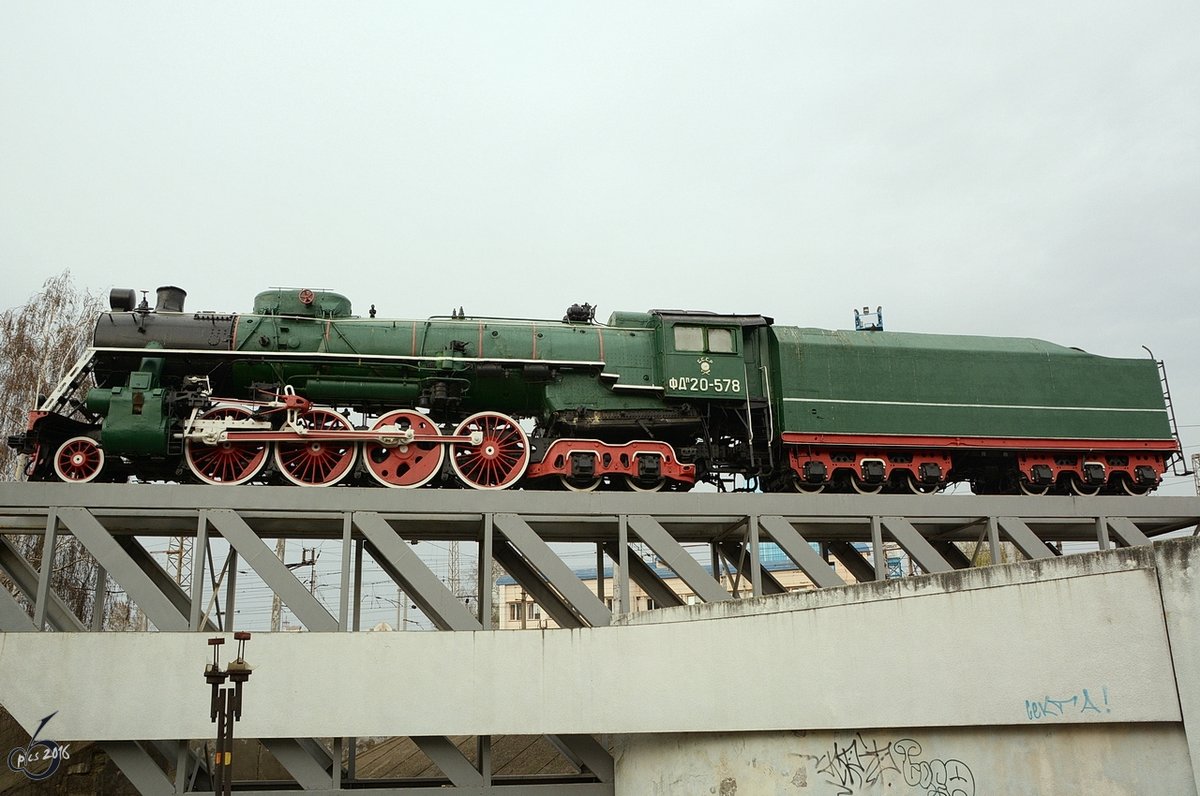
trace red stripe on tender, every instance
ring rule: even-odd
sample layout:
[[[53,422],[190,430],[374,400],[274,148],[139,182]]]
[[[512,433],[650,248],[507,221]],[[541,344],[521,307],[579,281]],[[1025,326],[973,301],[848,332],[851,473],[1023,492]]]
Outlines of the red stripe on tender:
[[[1149,439],[1075,439],[910,435],[820,434],[793,432],[784,432],[781,437],[784,443],[801,445],[899,447],[912,448],[1019,449],[1060,450],[1158,450],[1169,452],[1177,450],[1177,443],[1173,440]]]

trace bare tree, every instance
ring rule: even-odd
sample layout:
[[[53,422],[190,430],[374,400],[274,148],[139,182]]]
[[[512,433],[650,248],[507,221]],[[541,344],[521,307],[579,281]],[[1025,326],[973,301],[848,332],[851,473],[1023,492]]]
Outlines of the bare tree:
[[[46,280],[41,289],[23,305],[5,310],[0,315],[0,422],[6,435],[18,433],[26,427],[28,413],[37,407],[40,396],[51,392],[64,373],[74,365],[90,341],[96,316],[102,308],[101,297],[76,286],[68,270]],[[95,560],[73,536],[62,536],[56,544],[50,585],[84,624],[92,622],[94,584],[97,570]],[[5,444],[0,450],[0,480],[24,480],[25,459]],[[34,567],[41,566],[44,537],[33,535],[14,538],[11,542]]]
[[[96,317],[102,307],[101,297],[76,287],[68,270],[46,280],[41,289],[23,305],[5,310],[0,315],[0,424],[7,433],[17,433],[25,428],[29,412],[38,406],[38,396],[48,394],[63,375],[77,360],[90,341]],[[0,480],[20,480],[23,476],[24,458],[6,445],[0,451]]]

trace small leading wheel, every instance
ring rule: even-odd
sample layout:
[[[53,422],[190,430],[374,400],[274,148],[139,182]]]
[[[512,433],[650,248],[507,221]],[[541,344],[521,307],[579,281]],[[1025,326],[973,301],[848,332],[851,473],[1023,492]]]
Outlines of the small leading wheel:
[[[97,478],[103,468],[105,461],[105,455],[100,445],[89,437],[79,436],[69,439],[60,445],[54,457],[53,464],[55,473],[62,481],[70,483],[87,483]]]
[[[275,447],[275,462],[282,476],[292,483],[301,486],[328,486],[338,483],[351,471],[357,455],[357,448],[353,440],[329,440],[314,439],[295,442],[278,442]],[[307,429],[315,431],[339,431],[353,429],[350,421],[335,411],[319,408],[313,408],[298,417],[298,423]]]
[[[445,445],[434,442],[416,442],[405,444],[386,445],[378,442],[365,442],[363,448],[364,462],[371,476],[385,486],[397,488],[416,488],[424,485],[437,475],[441,468],[445,457]],[[410,430],[417,435],[440,435],[440,430],[426,415],[410,410],[395,410],[384,415],[375,423],[373,430],[379,431],[390,426],[402,433]]]
[[[185,459],[191,472],[202,482],[215,485],[236,485],[246,483],[260,474],[267,461],[269,444],[265,442],[222,442],[212,446],[198,440],[185,440],[184,449]],[[242,420],[252,418],[252,413],[243,407],[233,406],[220,406],[206,412],[200,419],[209,420]]]
[[[456,429],[455,436],[466,436],[477,432],[482,435],[482,442],[477,446],[466,443],[451,444],[451,464],[458,477],[470,487],[483,490],[505,489],[515,484],[523,475],[529,464],[529,443],[524,431],[515,420],[504,414],[489,412],[480,412],[465,419]]]

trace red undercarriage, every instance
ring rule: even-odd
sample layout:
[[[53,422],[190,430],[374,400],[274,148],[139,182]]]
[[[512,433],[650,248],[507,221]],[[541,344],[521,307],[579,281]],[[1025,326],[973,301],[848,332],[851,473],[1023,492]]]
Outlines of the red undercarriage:
[[[1031,487],[1046,487],[1067,478],[1084,488],[1098,488],[1107,484],[1127,484],[1135,488],[1151,488],[1160,482],[1170,455],[1178,449],[1174,440],[1018,439],[1011,438],[828,434],[806,434],[786,432],[781,437],[788,446],[789,465],[802,483],[815,485],[831,481],[837,473],[848,473],[861,482],[882,483],[904,474],[918,484],[932,486],[945,483],[952,470],[954,454],[996,452],[1013,454],[1021,482]]]
[[[554,476],[581,481],[587,481],[607,476],[624,476],[635,481],[652,482],[662,480],[694,484],[696,472],[694,465],[679,462],[672,447],[667,443],[652,441],[635,441],[623,444],[609,444],[597,440],[575,439],[559,439],[552,443],[541,461],[530,465],[526,474],[526,478],[538,478]]]

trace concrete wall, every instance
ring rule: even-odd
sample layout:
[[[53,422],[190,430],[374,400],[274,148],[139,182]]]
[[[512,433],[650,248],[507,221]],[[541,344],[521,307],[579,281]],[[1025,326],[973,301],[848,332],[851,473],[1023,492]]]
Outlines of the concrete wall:
[[[840,730],[812,729],[821,723],[799,715],[793,732],[625,735],[616,747],[617,794],[800,794],[850,796],[857,794],[929,794],[939,796],[974,796],[978,794],[1196,794],[1200,788],[1200,593],[1200,543],[1191,539],[1159,543],[1150,550],[1127,550],[1072,557],[1043,564],[1023,564],[972,574],[959,583],[969,589],[979,576],[991,577],[1015,614],[1046,613],[1067,624],[1077,620],[1070,606],[1048,600],[1046,591],[1021,584],[1024,577],[1088,579],[1133,566],[1154,577],[1139,585],[1161,598],[1160,616],[1143,620],[1165,629],[1169,646],[1166,660],[1140,638],[1124,638],[1124,620],[1138,612],[1120,596],[1110,594],[1106,616],[1091,627],[1093,633],[1113,637],[1174,681],[1180,719],[1122,721],[1126,699],[1138,700],[1122,676],[1120,686],[1096,684],[1060,691],[1048,688],[1026,697],[1024,721],[984,724],[966,720],[974,711],[966,708],[940,726],[921,724],[927,712],[913,711],[914,720],[906,723],[893,711],[880,709],[899,723],[857,726],[844,720]],[[1046,656],[1073,642],[1066,636],[1049,640],[1040,632],[998,633],[991,642],[995,660],[1003,665],[1039,669]],[[980,696],[1007,688],[972,656],[965,656],[958,676],[946,684],[940,703],[954,713],[966,689]],[[871,599],[870,591],[895,598],[896,619],[913,613],[903,600],[935,585],[936,578],[828,591],[813,596],[831,604],[839,599]],[[932,674],[920,661],[879,658],[879,677],[903,691],[906,682]],[[729,616],[756,609],[751,603],[658,611],[659,620],[678,621],[714,611]],[[942,648],[932,654],[956,657],[964,634],[951,622],[938,635]],[[823,691],[823,672],[798,666],[796,687]],[[1078,648],[1081,658],[1061,671],[1079,676],[1092,669],[1091,652]],[[831,705],[858,701],[856,697],[826,692]],[[889,627],[871,625],[858,628],[865,634],[890,633]],[[1060,598],[1095,600],[1071,587]],[[944,577],[941,586],[953,589],[961,576]],[[629,622],[649,622],[654,615],[629,617]],[[759,610],[775,610],[763,602]]]
[[[1195,793],[1200,752],[1200,590],[1197,583],[1200,542],[1192,539],[1139,548],[827,590],[635,614],[613,627],[540,632],[316,633],[255,634],[247,650],[256,671],[247,687],[240,737],[582,733],[622,735],[618,775],[622,792],[719,793],[739,782],[807,780],[807,793],[844,792],[823,784],[820,755],[855,743],[887,744],[906,787],[915,765],[962,762],[982,793],[1013,792],[1008,783],[1060,775],[1057,748],[1098,764],[1086,781],[1064,768],[1063,782],[1096,781],[1096,793]],[[181,633],[13,633],[0,636],[0,700],[30,733],[54,710],[59,710],[43,735],[58,740],[209,738],[206,635]],[[702,790],[671,790],[669,773],[690,771],[707,783]],[[954,793],[920,784],[903,791],[890,773],[877,792]],[[782,785],[764,791],[743,783],[741,793],[795,792]],[[1172,787],[1142,787],[1161,779]]]

